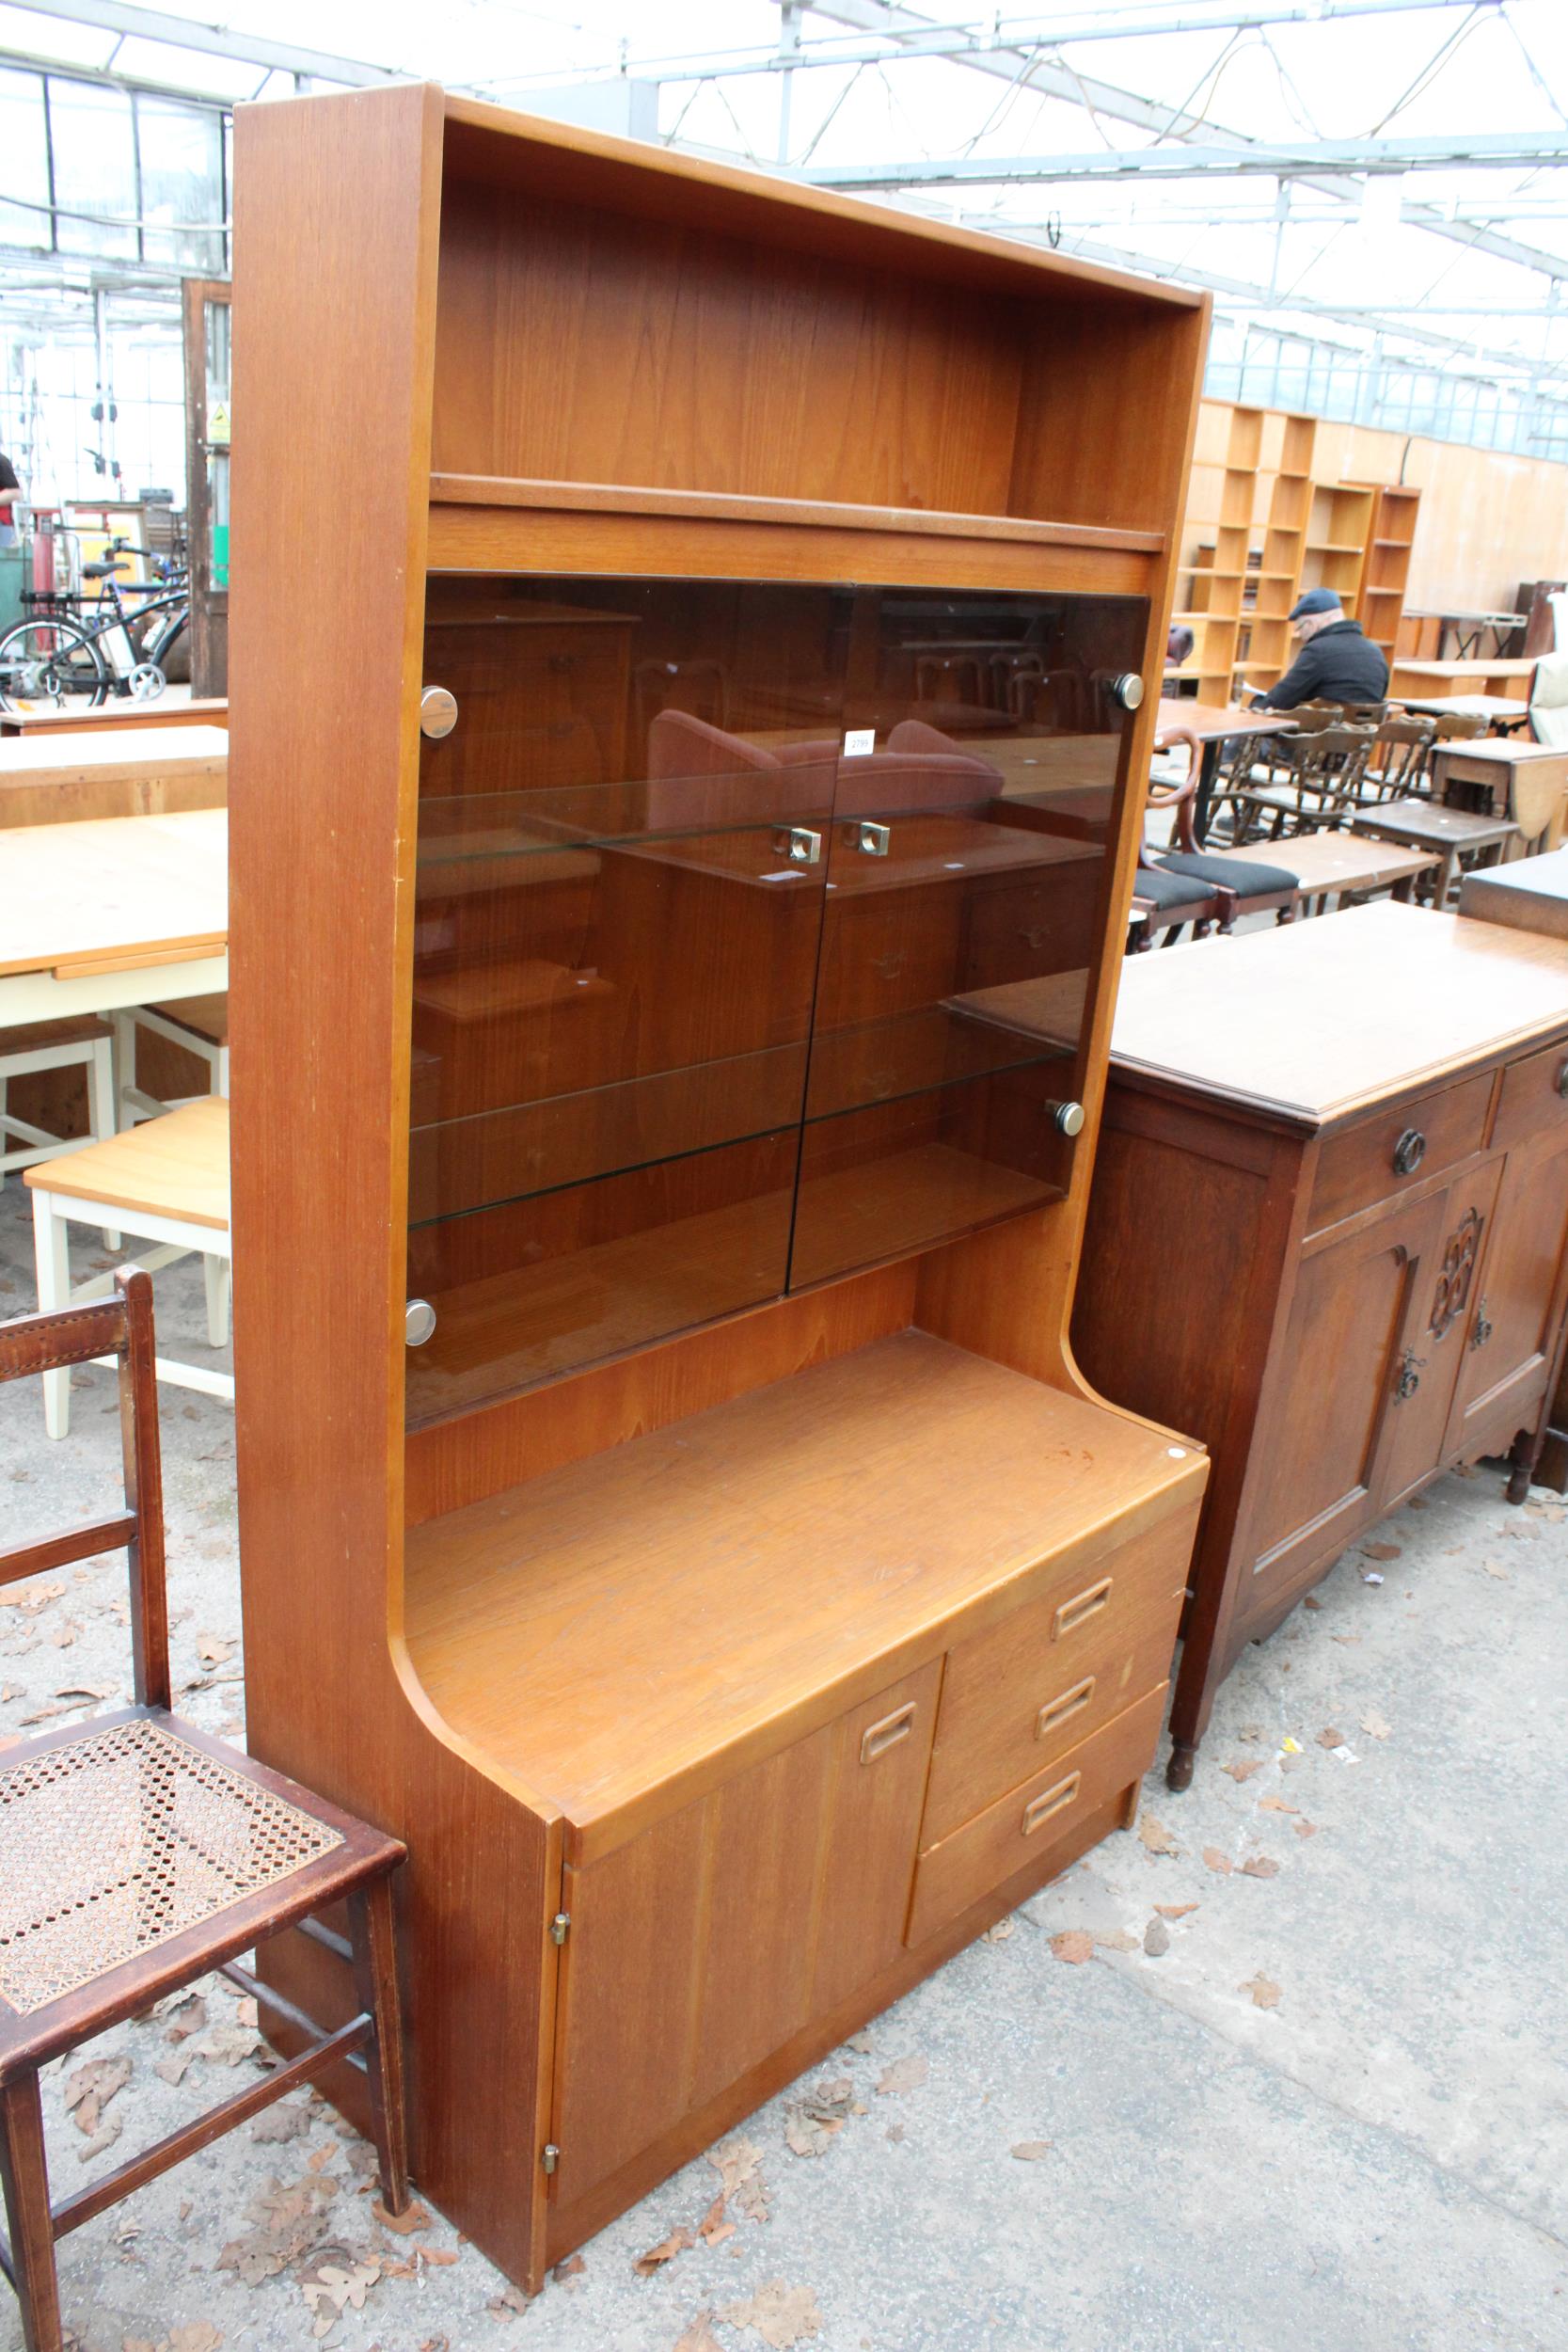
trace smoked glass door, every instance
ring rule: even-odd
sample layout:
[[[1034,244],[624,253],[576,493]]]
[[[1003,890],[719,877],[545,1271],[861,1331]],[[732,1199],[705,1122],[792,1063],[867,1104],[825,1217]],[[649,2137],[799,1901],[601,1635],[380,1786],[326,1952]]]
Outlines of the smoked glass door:
[[[407,1409],[416,1422],[449,1413],[781,1295],[785,1286],[837,745],[819,719],[837,705],[826,594],[734,582],[450,580],[429,587],[425,679],[456,698],[456,725],[422,749],[413,991],[409,1288],[435,1310],[434,1334],[407,1359]],[[772,747],[781,721],[791,739],[787,757]]]
[[[1069,1179],[1087,986],[1106,918],[1107,862],[1126,749],[1127,679],[1135,675],[1147,616],[1142,601],[863,589],[853,597],[843,744],[837,770],[790,1283],[795,1288],[942,1241],[1062,1197]]]
[[[435,1310],[432,1335],[407,1357],[408,1417],[422,1423],[1059,1197],[1068,1184],[1087,981],[1105,920],[1106,869],[1127,722],[1116,682],[1135,671],[1147,617],[1143,603],[727,580],[438,577],[428,585],[424,680],[455,700],[455,723],[422,743],[412,998],[409,1295]]]

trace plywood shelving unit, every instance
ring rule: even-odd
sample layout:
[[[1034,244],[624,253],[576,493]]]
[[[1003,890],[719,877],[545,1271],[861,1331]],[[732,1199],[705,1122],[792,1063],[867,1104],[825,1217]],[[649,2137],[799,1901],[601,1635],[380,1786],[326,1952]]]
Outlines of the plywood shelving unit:
[[[1313,462],[1317,430],[1315,418],[1289,413],[1284,418],[1278,465],[1272,489],[1259,565],[1249,575],[1254,596],[1236,673],[1237,691],[1275,682],[1289,667],[1291,656],[1291,612],[1300,589],[1313,500]]]
[[[1394,660],[1408,585],[1412,553],[1421,495],[1419,488],[1406,485],[1385,485],[1374,487],[1362,580],[1359,614],[1366,635],[1380,647],[1391,667]]]
[[[1197,643],[1185,675],[1196,677],[1198,700],[1214,704],[1227,703],[1238,659],[1244,600],[1247,588],[1264,415],[1261,410],[1239,407],[1232,412],[1221,488],[1220,516],[1212,546],[1200,548],[1189,580],[1190,601],[1172,617],[1193,627]]]

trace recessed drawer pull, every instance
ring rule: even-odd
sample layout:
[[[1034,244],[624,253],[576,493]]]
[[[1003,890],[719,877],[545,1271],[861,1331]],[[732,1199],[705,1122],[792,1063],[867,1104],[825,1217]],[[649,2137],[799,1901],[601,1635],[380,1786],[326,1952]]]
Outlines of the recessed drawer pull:
[[[1036,1739],[1044,1739],[1058,1725],[1088,1704],[1095,1690],[1096,1677],[1089,1677],[1041,1708],[1037,1718]]]
[[[1076,1772],[1030,1802],[1023,1810],[1021,1833],[1026,1837],[1034,1833],[1049,1820],[1070,1804],[1076,1797],[1082,1781],[1082,1772]]]
[[[860,1750],[860,1759],[863,1765],[869,1764],[908,1737],[913,1729],[917,1705],[911,1700],[867,1728],[863,1735]]]
[[[1061,1604],[1054,1613],[1052,1625],[1052,1639],[1055,1640],[1075,1628],[1105,1606],[1111,1595],[1113,1581],[1111,1577],[1106,1577],[1076,1597]]]

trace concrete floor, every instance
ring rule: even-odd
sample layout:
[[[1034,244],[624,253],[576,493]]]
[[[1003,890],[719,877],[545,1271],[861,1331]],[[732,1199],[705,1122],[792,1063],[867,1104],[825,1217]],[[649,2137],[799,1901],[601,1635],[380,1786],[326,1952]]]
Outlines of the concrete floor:
[[[1151,1774],[1142,1835],[1120,1835],[886,2014],[810,2079],[853,2087],[819,2155],[794,2153],[786,2135],[799,2085],[726,2142],[734,2231],[697,2234],[724,2182],[712,2158],[693,2163],[599,2237],[528,2310],[444,2223],[395,2236],[371,2212],[366,2151],[317,2103],[290,2102],[279,2139],[245,2129],[64,2243],[65,2311],[83,2352],[328,2346],[374,2352],[746,2352],[800,2343],[829,2352],[1552,2352],[1568,2344],[1568,2042],[1560,1987],[1568,1926],[1568,1776],[1563,1767],[1568,1518],[1553,1495],[1509,1511],[1496,1470],[1448,1479],[1376,1533],[1395,1557],[1354,1552],[1226,1686],[1193,1790],[1173,1798]],[[235,1733],[243,1723],[231,1416],[215,1403],[163,1390],[176,1685],[198,1724]],[[99,2127],[125,2124],[119,2147],[92,2152],[51,2081],[48,2126],[62,2195],[251,2074],[248,2025],[228,1994],[210,1993],[204,2029],[187,2012],[139,2023],[101,2045],[133,2069]],[[111,1705],[129,1689],[119,1562],[48,1578],[0,1611],[0,1740],[87,1689]],[[14,1535],[103,1507],[119,1443],[109,1373],[78,1374],[71,1440],[47,1444],[36,1389],[0,1391],[0,1478]],[[0,1314],[32,1303],[28,1230],[15,1185],[0,1196]],[[158,1277],[161,1343],[172,1355],[200,1333],[199,1278],[183,1266]],[[636,2259],[683,2229],[697,2241],[641,2277]],[[0,2283],[0,2352],[21,2345],[13,2305]],[[194,2052],[181,2087],[159,2075]]]

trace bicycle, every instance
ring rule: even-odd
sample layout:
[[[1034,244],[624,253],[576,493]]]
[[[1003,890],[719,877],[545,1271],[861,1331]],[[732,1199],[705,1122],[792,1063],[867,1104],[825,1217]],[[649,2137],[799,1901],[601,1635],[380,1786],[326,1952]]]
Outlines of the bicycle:
[[[188,574],[177,570],[154,552],[117,538],[109,542],[106,561],[83,565],[83,578],[103,581],[99,602],[110,608],[97,622],[55,610],[17,624],[0,639],[0,707],[16,716],[61,708],[79,698],[84,707],[97,707],[115,695],[146,702],[162,694],[167,682],[162,665],[191,620]],[[119,579],[120,555],[145,556],[155,567],[155,580],[134,586],[132,594],[156,590],[129,610]],[[159,612],[168,616],[149,640],[141,625]]]

